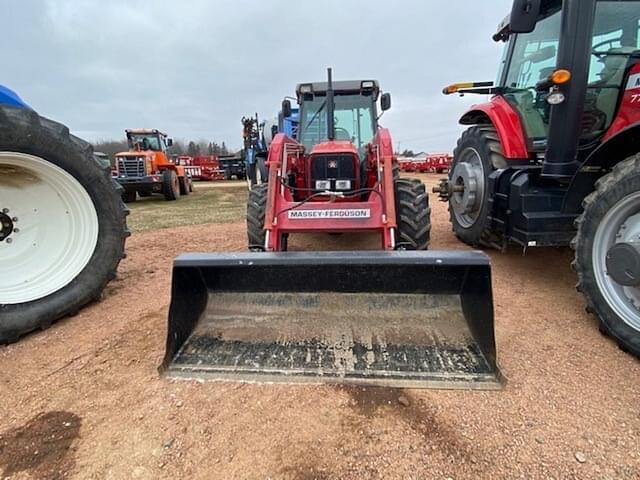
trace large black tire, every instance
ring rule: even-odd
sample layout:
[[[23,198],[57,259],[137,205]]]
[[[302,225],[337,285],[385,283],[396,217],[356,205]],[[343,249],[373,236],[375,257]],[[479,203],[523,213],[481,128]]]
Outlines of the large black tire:
[[[247,224],[248,246],[250,250],[255,251],[264,250],[266,235],[264,228],[265,217],[267,198],[267,183],[260,185],[255,185],[251,190],[248,197],[246,218]]]
[[[481,245],[488,246],[495,246],[500,240],[495,233],[491,231],[488,224],[489,206],[488,177],[497,167],[505,164],[504,154],[496,130],[491,126],[473,126],[465,131],[460,138],[454,151],[454,157],[449,173],[449,181],[455,186],[458,176],[455,168],[467,159],[468,152],[475,151],[482,167],[481,178],[484,187],[476,200],[473,215],[467,219],[464,215],[460,216],[456,214],[456,206],[461,200],[460,194],[452,194],[449,203],[450,220],[455,234],[462,241],[474,247]]]
[[[152,195],[152,193],[148,191],[139,191],[138,194],[141,198],[145,198],[153,196]]]
[[[396,233],[396,247],[411,250],[427,250],[429,244],[431,227],[430,216],[431,210],[429,206],[428,196],[424,185],[419,179],[396,178],[394,182],[395,191],[396,217],[397,228]]]
[[[181,177],[179,177],[179,189],[180,195],[184,195],[185,196],[189,194],[190,193],[189,184],[189,179],[185,176]]]
[[[578,278],[577,288],[586,298],[588,311],[595,314],[599,320],[601,331],[615,340],[622,349],[640,357],[640,330],[627,323],[615,310],[598,283],[594,263],[597,252],[594,252],[594,243],[598,228],[603,226],[605,217],[620,202],[632,195],[640,192],[640,153],[617,164],[611,172],[596,181],[596,190],[586,197],[583,203],[584,212],[576,219],[577,234],[570,245],[575,251],[575,259],[572,266],[576,271]],[[640,305],[635,305],[630,311],[636,311],[635,322],[640,324]]]
[[[99,299],[106,284],[116,276],[117,267],[124,254],[125,240],[129,233],[126,227],[126,217],[128,210],[122,202],[122,187],[112,180],[109,166],[101,164],[93,155],[93,149],[88,143],[70,134],[67,127],[40,116],[31,110],[0,106],[0,151],[30,154],[59,167],[74,177],[86,191],[93,203],[97,215],[98,237],[95,248],[88,263],[76,277],[60,289],[41,298],[23,303],[7,304],[0,303],[0,343],[9,343],[17,340],[23,335],[34,330],[47,328],[53,322],[65,316],[75,313],[89,302]],[[52,244],[57,239],[51,237]]]
[[[162,178],[162,192],[164,196],[167,201],[173,201],[179,199],[180,195],[180,187],[179,178],[174,170],[164,170]]]

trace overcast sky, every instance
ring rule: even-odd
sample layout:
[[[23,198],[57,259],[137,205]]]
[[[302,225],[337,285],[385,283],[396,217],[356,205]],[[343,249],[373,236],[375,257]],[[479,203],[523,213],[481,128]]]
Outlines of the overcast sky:
[[[283,96],[293,94],[296,83],[324,79],[327,65],[334,68],[334,79],[376,78],[392,96],[392,108],[380,122],[390,129],[397,147],[429,151],[451,151],[460,131],[456,121],[468,106],[484,97],[444,97],[440,91],[445,84],[456,81],[494,79],[503,46],[490,40],[499,21],[507,14],[512,0],[460,0],[362,1],[358,0],[300,1],[287,0],[242,1],[186,0],[180,1],[86,0],[0,0],[0,17],[3,41],[0,50],[0,82],[15,90],[39,113],[67,124],[74,133],[89,140],[122,138],[125,128],[142,127],[159,128],[175,138],[215,140],[236,148],[240,146],[241,117],[257,111],[263,118],[275,116]]]

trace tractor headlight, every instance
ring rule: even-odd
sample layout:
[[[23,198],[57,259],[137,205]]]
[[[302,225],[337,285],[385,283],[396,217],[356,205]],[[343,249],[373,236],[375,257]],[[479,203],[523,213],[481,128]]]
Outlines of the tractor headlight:
[[[315,182],[315,186],[316,190],[330,190],[331,186],[331,182],[328,180],[316,180]]]
[[[349,180],[336,180],[335,185],[336,190],[349,190],[351,187],[351,181]]]
[[[361,84],[361,89],[366,90],[370,90],[374,88],[375,86],[375,82],[373,81],[362,81]]]
[[[313,91],[312,84],[302,84],[299,89],[301,94],[309,94],[313,93]]]
[[[565,100],[565,96],[562,92],[558,91],[554,91],[548,95],[546,101],[551,105],[558,105],[564,102]]]

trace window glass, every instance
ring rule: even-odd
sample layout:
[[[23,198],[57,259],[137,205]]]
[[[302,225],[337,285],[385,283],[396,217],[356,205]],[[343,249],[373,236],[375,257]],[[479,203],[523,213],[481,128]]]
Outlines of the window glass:
[[[582,124],[582,141],[588,141],[604,133],[613,120],[618,100],[620,95],[625,72],[630,55],[639,49],[638,36],[640,12],[640,2],[634,1],[614,1],[608,0],[598,2],[596,8],[596,14],[592,39],[588,85]]]
[[[363,153],[365,146],[373,139],[375,125],[373,97],[358,95],[336,95],[334,99],[335,109],[334,115],[335,139],[350,141]],[[300,141],[309,149],[314,145],[327,140],[326,96],[317,96],[312,100],[305,100],[303,104],[300,125]]]

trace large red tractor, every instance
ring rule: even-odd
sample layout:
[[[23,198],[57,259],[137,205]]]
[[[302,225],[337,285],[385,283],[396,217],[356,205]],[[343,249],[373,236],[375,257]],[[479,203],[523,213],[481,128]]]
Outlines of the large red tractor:
[[[301,117],[296,140],[277,133],[268,152],[268,184],[253,186],[249,197],[247,220],[250,249],[261,252],[184,255],[175,260],[166,354],[163,367],[170,376],[292,382],[346,382],[364,385],[459,388],[500,388],[501,378],[496,361],[490,271],[487,257],[478,252],[425,252],[429,239],[429,209],[424,185],[417,180],[400,179],[389,132],[378,126],[377,100],[384,111],[390,107],[390,95],[381,93],[376,80],[332,82],[330,71],[328,82],[300,84],[297,89]],[[381,251],[361,252],[286,252],[288,234],[303,232],[378,232]],[[290,117],[291,104],[283,102],[283,116]]]
[[[640,40],[639,35],[640,1],[556,0],[516,0],[510,16],[500,26],[493,40],[505,42],[505,54],[497,83],[489,82],[455,84],[445,88],[445,93],[476,93],[494,95],[489,102],[476,105],[462,116],[459,123],[470,126],[459,139],[449,177],[437,190],[450,205],[451,219],[456,235],[466,243],[504,249],[510,241],[523,247],[570,246],[575,250],[574,267],[578,276],[578,288],[586,297],[588,309],[599,318],[602,331],[615,339],[622,348],[640,356]]]
[[[249,196],[247,218],[249,247],[253,250],[282,251],[287,250],[287,239],[290,234],[313,232],[380,232],[381,248],[388,250],[402,249],[423,250],[428,247],[430,228],[430,211],[424,185],[418,180],[399,178],[399,168],[393,152],[390,131],[379,126],[376,105],[379,98],[383,112],[390,107],[390,94],[381,94],[377,80],[365,80],[332,82],[330,69],[328,82],[299,84],[296,91],[300,109],[300,121],[297,141],[282,134],[277,134],[270,145],[267,163],[269,179],[267,184],[254,186]],[[290,100],[284,100],[282,110],[285,117],[291,114]]]

